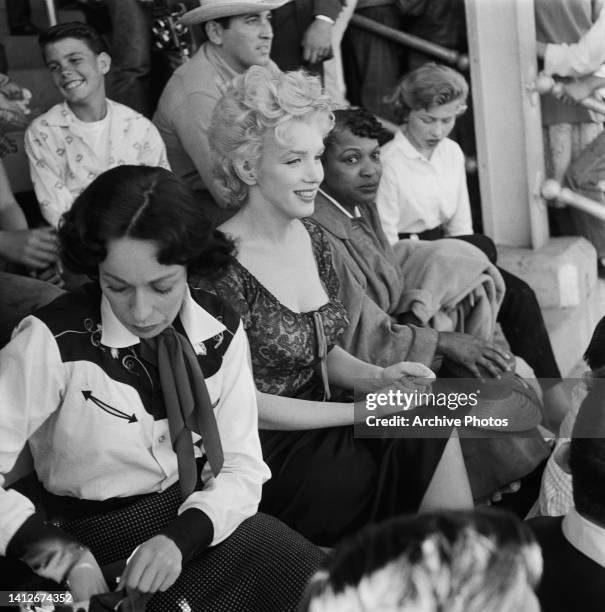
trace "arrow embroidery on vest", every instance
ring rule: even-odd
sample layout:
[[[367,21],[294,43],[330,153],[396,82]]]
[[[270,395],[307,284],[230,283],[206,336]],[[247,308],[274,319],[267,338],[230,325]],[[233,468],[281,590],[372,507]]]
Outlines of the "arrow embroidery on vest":
[[[90,390],[82,390],[82,394],[86,401],[90,401],[104,411],[111,415],[128,421],[128,423],[134,423],[138,421],[135,414],[129,415],[113,407],[99,399],[94,396]]]

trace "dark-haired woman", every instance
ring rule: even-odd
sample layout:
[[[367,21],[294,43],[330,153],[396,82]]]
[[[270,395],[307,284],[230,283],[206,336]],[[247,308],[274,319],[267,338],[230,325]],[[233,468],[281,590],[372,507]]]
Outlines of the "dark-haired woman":
[[[74,272],[87,274],[96,280],[78,293],[67,293],[20,323],[11,342],[0,354],[0,395],[3,399],[0,423],[0,485],[28,440],[37,476],[43,485],[35,500],[27,478],[16,491],[0,489],[0,552],[14,571],[18,558],[40,577],[65,585],[78,601],[109,590],[102,570],[108,566],[119,577],[118,590],[128,597],[151,597],[147,610],[294,610],[305,581],[322,554],[276,520],[255,514],[263,483],[271,474],[262,459],[257,429],[255,391],[247,359],[248,345],[239,317],[219,299],[200,290],[190,291],[187,284],[188,273],[210,276],[232,260],[232,244],[219,232],[213,231],[184,185],[171,173],[160,168],[122,166],[102,174],[84,191],[63,220],[59,234],[63,263]],[[25,584],[36,584],[35,576],[25,574]]]

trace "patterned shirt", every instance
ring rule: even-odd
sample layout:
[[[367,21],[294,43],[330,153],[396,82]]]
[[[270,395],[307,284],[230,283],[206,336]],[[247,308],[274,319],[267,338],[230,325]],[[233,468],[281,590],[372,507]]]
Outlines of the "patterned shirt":
[[[29,160],[31,177],[43,216],[52,226],[57,226],[61,215],[69,209],[78,195],[100,174],[108,169],[125,164],[159,166],[170,169],[164,144],[157,130],[147,118],[126,106],[107,99],[108,128],[103,145],[97,148],[93,146],[86,131],[80,127],[82,122],[78,120],[66,102],[58,104],[32,122],[25,134],[25,147]]]

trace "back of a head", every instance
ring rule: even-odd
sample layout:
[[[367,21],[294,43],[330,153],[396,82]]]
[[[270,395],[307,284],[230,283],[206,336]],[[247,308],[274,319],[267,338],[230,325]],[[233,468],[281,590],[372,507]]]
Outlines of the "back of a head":
[[[601,368],[605,368],[605,318],[603,316],[596,326],[588,346],[584,355],[584,359],[588,365],[593,371]]]
[[[530,530],[514,516],[503,512],[485,509],[473,512],[443,512],[398,518],[365,530],[338,548],[325,571],[318,573],[311,581],[307,598],[307,612],[368,612],[376,610],[391,612],[508,612],[540,610],[533,591],[542,572],[541,552]]]
[[[605,526],[605,385],[601,384],[603,379],[597,379],[587,395],[581,405],[573,428],[569,451],[569,464],[573,486],[573,495],[575,508],[585,517]]]
[[[103,53],[108,53],[108,47],[105,41],[98,31],[90,25],[79,22],[68,22],[55,25],[40,34],[38,41],[43,56],[44,56],[47,45],[66,39],[71,38],[83,41],[96,55]]]

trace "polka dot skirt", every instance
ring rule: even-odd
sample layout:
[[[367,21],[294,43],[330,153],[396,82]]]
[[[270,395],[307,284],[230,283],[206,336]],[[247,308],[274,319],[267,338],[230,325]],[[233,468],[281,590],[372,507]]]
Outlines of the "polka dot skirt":
[[[196,611],[211,612],[284,612],[296,610],[308,580],[323,560],[324,554],[314,545],[273,517],[259,513],[243,522],[230,537],[221,543],[195,556],[187,563],[178,579],[170,589],[151,598],[146,609],[155,612]],[[102,515],[70,521],[60,526],[90,548],[100,565],[104,566],[129,557],[135,547],[159,532],[174,517],[181,502],[180,493],[176,485],[166,491],[142,499],[127,508]]]

